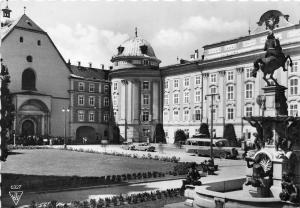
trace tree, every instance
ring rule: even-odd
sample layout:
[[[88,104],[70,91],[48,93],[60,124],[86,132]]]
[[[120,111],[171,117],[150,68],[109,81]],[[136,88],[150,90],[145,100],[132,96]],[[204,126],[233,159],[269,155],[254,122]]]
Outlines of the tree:
[[[184,131],[180,129],[178,129],[175,133],[175,137],[174,141],[175,145],[176,143],[185,142],[187,139],[187,137]]]
[[[165,133],[163,128],[163,124],[159,123],[157,124],[156,125],[156,126],[154,134],[154,142],[159,143],[166,143]]]
[[[5,161],[7,157],[8,153],[7,144],[7,140],[9,139],[13,124],[14,116],[14,106],[12,102],[12,97],[8,88],[8,86],[10,82],[10,78],[8,70],[8,68],[2,64],[2,59],[1,61],[1,75],[2,79],[1,88],[1,118],[0,122],[1,130],[1,156],[0,161]]]
[[[113,135],[113,141],[111,141],[115,144],[119,144],[120,142],[120,131],[119,127],[115,124],[114,124],[112,129]]]
[[[208,137],[210,137],[209,129],[208,124],[204,123],[201,123],[199,131],[200,134],[203,134],[207,136]]]
[[[237,144],[237,142],[235,130],[233,124],[229,124],[231,123],[227,124],[226,124],[224,128],[223,138],[227,139],[229,143],[230,146],[236,146]]]

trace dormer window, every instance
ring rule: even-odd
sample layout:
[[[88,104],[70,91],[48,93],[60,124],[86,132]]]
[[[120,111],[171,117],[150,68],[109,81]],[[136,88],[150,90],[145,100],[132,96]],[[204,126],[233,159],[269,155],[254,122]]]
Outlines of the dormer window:
[[[143,60],[143,64],[145,65],[149,65],[149,60]]]
[[[37,43],[38,46],[42,45],[41,44],[41,40],[38,40]]]
[[[30,26],[32,27],[32,23],[28,20],[26,20],[26,23]]]
[[[148,47],[145,45],[144,45],[140,46],[140,47],[142,54],[147,54]]]
[[[22,44],[23,41],[23,39],[22,35],[19,39],[19,40]]]
[[[124,47],[120,46],[118,48],[118,55],[122,54],[124,50]]]

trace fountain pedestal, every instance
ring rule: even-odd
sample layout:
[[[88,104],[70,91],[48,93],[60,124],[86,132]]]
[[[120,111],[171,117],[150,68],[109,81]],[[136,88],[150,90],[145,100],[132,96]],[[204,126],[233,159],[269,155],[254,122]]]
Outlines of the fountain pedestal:
[[[285,95],[285,91],[287,88],[283,86],[270,86],[262,88],[265,97],[264,116],[269,116],[286,115],[288,114],[287,110],[287,106],[286,102],[287,100]],[[274,110],[275,108],[275,112]]]

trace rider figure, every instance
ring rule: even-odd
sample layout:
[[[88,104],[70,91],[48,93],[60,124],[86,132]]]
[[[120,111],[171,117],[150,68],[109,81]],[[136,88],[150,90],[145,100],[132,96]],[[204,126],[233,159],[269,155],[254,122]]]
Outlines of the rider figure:
[[[282,51],[282,47],[281,47],[279,39],[276,39],[272,30],[270,30],[268,35],[267,38],[266,43],[265,41],[264,51],[266,51],[265,58],[271,57],[278,58],[283,55],[284,55]],[[283,70],[286,71],[288,71],[284,68]]]

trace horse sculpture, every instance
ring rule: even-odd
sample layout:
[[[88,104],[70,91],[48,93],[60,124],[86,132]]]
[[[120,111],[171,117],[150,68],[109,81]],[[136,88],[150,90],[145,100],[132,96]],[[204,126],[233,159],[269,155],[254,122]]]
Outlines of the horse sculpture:
[[[256,78],[257,72],[260,68],[264,75],[263,78],[266,82],[268,86],[272,85],[266,77],[269,73],[270,79],[273,80],[276,86],[280,86],[279,85],[277,81],[273,76],[274,72],[279,68],[282,67],[283,71],[287,71],[286,67],[286,63],[288,59],[290,62],[289,64],[291,68],[293,65],[292,61],[289,55],[285,56],[285,55],[282,51],[279,40],[274,37],[273,31],[271,31],[268,36],[265,45],[264,49],[266,53],[265,57],[257,59],[254,63],[254,68],[251,74],[254,78],[255,76]]]

